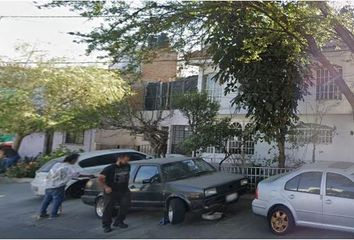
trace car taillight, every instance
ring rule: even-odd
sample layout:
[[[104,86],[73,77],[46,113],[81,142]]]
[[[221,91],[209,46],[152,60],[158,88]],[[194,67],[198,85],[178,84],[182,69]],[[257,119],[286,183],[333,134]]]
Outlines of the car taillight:
[[[258,186],[255,193],[255,199],[258,199],[259,197],[259,193]]]

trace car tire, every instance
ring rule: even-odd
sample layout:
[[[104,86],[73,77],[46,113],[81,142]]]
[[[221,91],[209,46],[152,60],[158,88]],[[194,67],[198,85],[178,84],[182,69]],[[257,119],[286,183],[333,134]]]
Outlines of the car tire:
[[[98,196],[95,202],[95,213],[98,218],[102,218],[103,217],[104,205],[104,200],[103,196],[99,196],[99,198]]]
[[[291,212],[287,207],[283,206],[276,206],[270,210],[268,217],[268,222],[271,230],[274,234],[279,235],[284,235],[289,233],[293,230],[295,226],[295,222],[293,216]]]
[[[176,198],[170,200],[168,206],[168,213],[167,211],[168,218],[171,224],[178,224],[183,222],[185,217],[186,210],[184,202],[180,199]]]
[[[66,195],[70,198],[74,198],[76,199],[81,197],[84,193],[84,187],[86,183],[84,182],[77,182],[69,187],[66,191]]]

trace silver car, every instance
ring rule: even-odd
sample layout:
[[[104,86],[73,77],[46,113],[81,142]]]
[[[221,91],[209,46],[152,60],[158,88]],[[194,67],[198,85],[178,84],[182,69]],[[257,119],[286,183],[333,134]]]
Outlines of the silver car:
[[[312,164],[307,164],[292,172],[272,177],[262,181],[258,185],[256,193],[256,198],[252,203],[252,209],[254,213],[267,217],[271,231],[276,234],[280,235],[288,233],[296,226],[303,226],[345,231],[354,232],[354,163],[348,162],[320,162]]]

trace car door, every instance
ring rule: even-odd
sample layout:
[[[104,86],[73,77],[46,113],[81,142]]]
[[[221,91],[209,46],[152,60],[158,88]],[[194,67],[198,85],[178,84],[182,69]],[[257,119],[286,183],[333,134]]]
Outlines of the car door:
[[[332,172],[327,172],[326,175],[325,194],[323,203],[323,207],[324,223],[327,224],[339,226],[354,229],[354,183],[351,179],[344,175]]]
[[[132,194],[132,198],[134,202],[134,205],[141,207],[161,207],[164,205],[163,198],[163,185],[161,182],[160,170],[158,165],[140,165],[137,170],[134,178],[132,182],[129,187]]]
[[[297,175],[287,181],[284,187],[284,196],[291,205],[295,210],[297,218],[297,221],[316,223],[322,223],[322,200],[321,191],[322,177],[323,173],[318,171],[312,171],[310,172],[304,172]]]

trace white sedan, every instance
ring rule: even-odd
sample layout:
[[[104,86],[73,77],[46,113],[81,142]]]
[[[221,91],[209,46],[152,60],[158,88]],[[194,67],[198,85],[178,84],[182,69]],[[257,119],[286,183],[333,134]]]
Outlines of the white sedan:
[[[273,233],[280,235],[288,233],[296,226],[303,226],[345,231],[354,232],[354,163],[348,162],[319,162],[312,164],[307,164],[292,172],[275,176],[262,181],[258,185],[256,194],[256,198],[252,203],[252,209],[254,213],[266,217]]]
[[[114,149],[110,150],[102,150],[80,153],[80,156],[75,166],[79,170],[77,171],[86,174],[97,174],[105,167],[110,164],[114,163],[117,159],[118,155],[123,153],[129,155],[131,161],[136,161],[140,160],[149,159],[153,157],[151,156],[134,150],[128,149]],[[44,165],[37,171],[34,179],[31,183],[31,188],[35,195],[39,196],[43,196],[45,192],[46,186],[46,178],[50,169],[55,163],[63,161],[64,157],[59,158],[51,160]],[[83,190],[88,180],[87,178],[85,179],[74,179],[69,182],[66,187],[66,194],[74,198],[79,198],[83,194]]]

